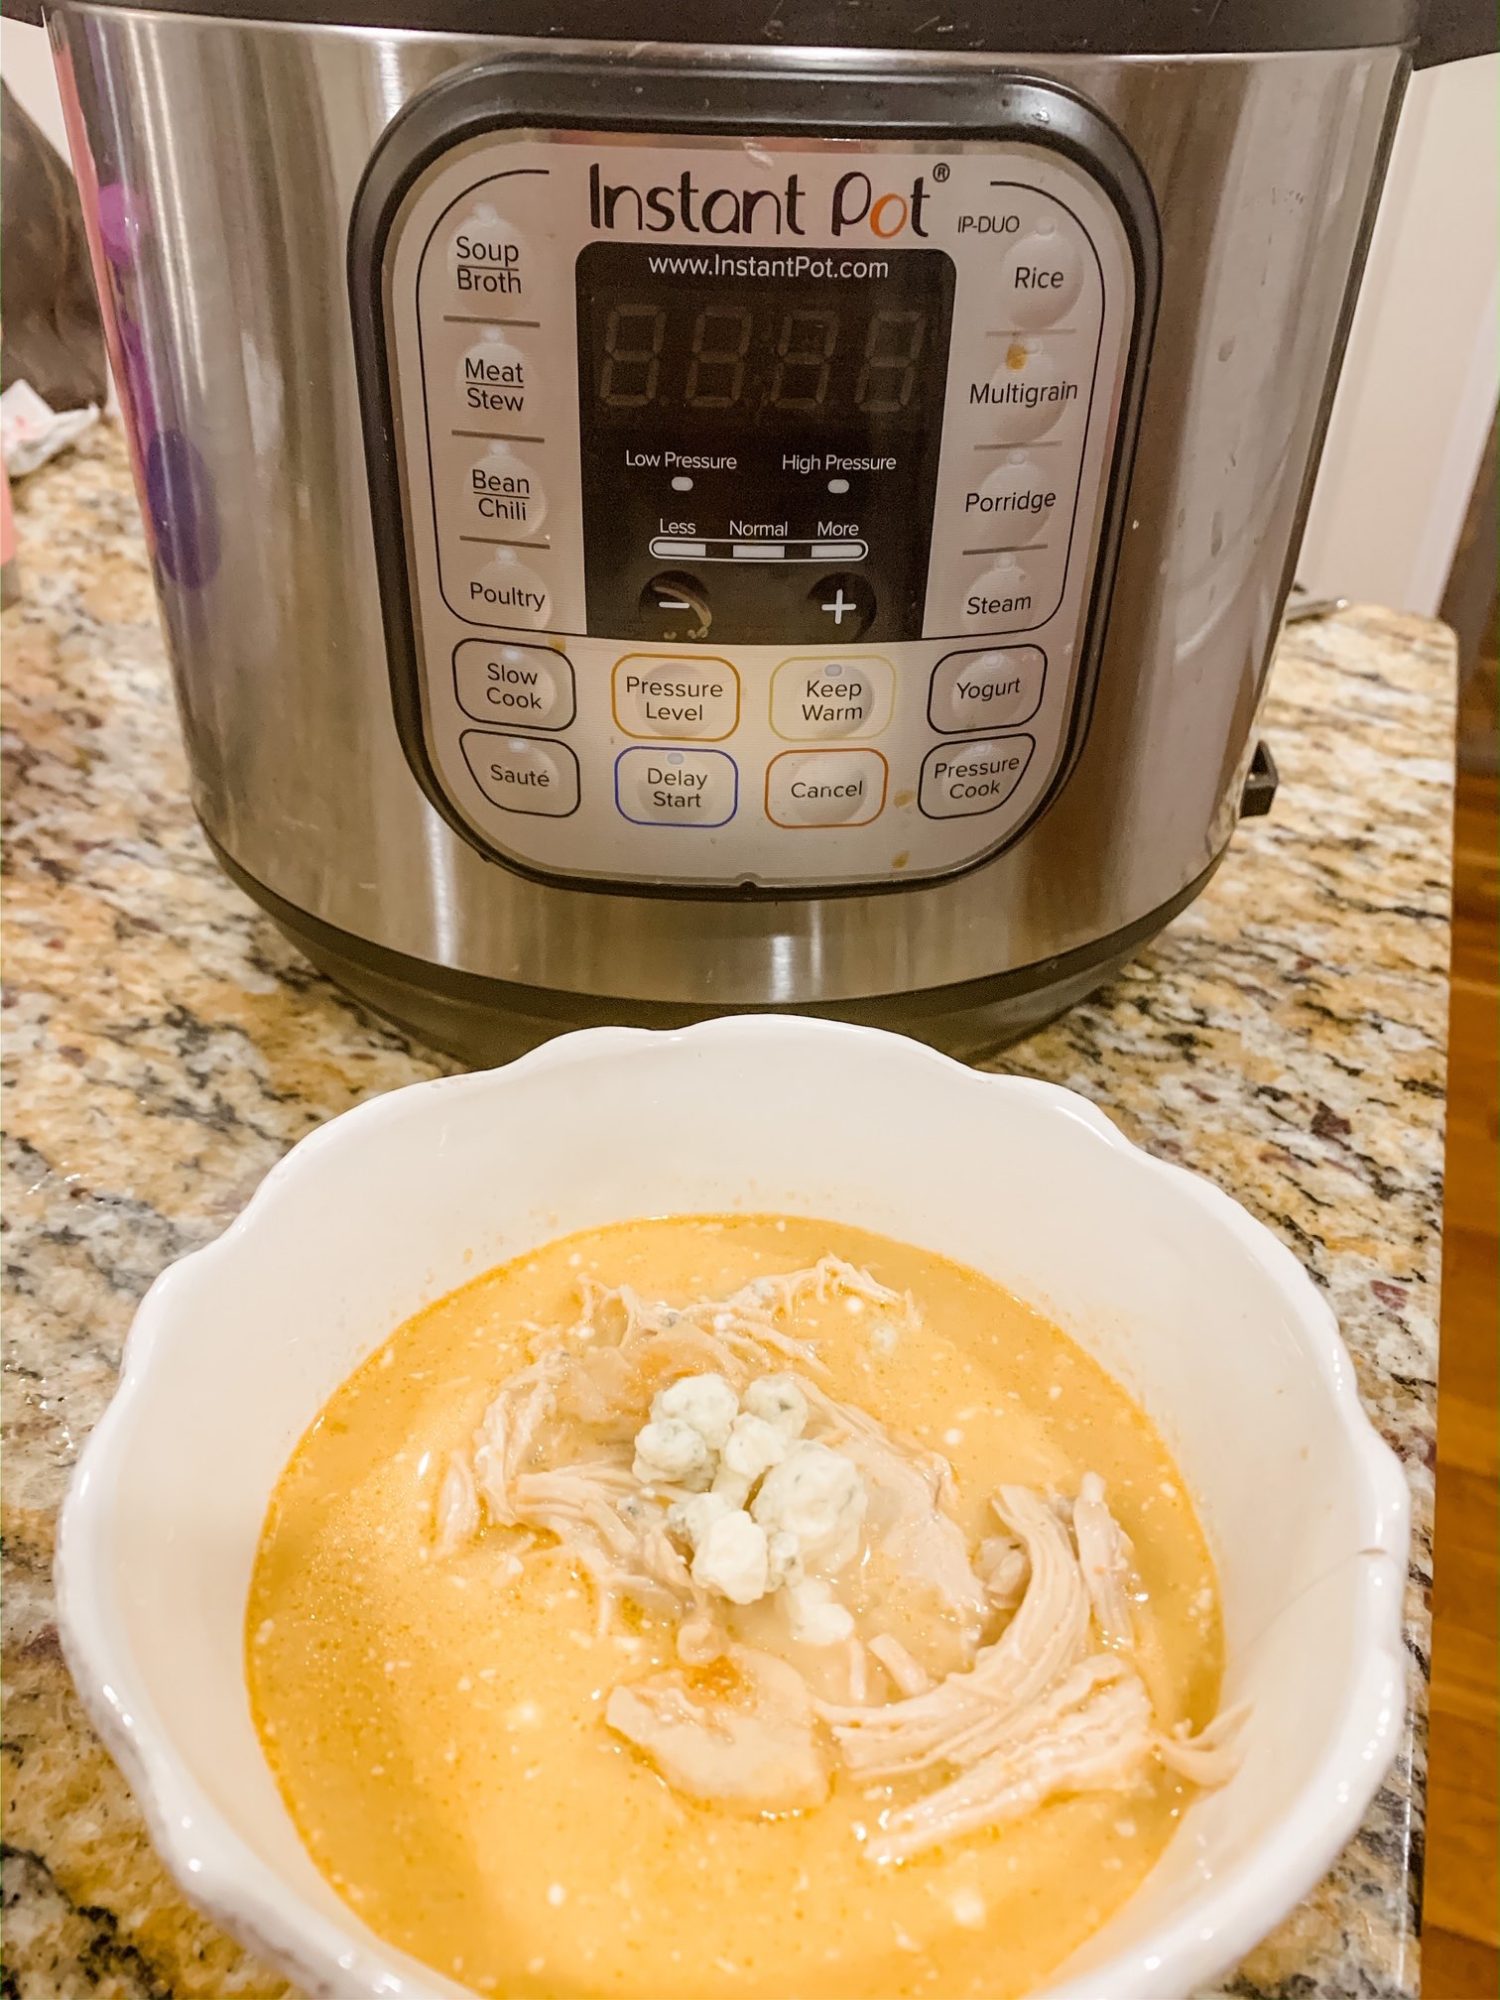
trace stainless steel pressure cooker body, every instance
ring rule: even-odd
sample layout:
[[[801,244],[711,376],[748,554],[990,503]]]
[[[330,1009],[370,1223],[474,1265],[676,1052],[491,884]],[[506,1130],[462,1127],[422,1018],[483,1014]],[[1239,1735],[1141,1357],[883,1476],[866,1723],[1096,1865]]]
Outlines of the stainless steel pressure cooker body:
[[[733,1008],[807,1008],[890,1022],[969,1053],[1025,1030],[1097,984],[1192,897],[1222,856],[1243,802],[1257,713],[1413,32],[1400,0],[1276,7],[1142,7],[1130,48],[1100,53],[1097,6],[932,8],[797,4],[686,47],[658,0],[621,0],[606,42],[582,0],[504,10],[506,35],[463,33],[482,9],[456,0],[320,23],[63,3],[50,13],[203,826],[226,867],[319,964],[376,1007],[470,1058],[494,1058],[579,1021],[676,1019]]]

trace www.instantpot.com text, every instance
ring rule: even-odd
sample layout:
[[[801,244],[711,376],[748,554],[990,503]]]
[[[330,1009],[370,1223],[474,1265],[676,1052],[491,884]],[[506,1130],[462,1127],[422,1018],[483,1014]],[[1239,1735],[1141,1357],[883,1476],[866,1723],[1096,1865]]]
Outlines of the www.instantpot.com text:
[[[809,253],[768,254],[715,252],[707,253],[657,254],[648,258],[648,271],[654,276],[713,277],[776,279],[807,277],[841,280],[876,279],[890,275],[889,260]]]

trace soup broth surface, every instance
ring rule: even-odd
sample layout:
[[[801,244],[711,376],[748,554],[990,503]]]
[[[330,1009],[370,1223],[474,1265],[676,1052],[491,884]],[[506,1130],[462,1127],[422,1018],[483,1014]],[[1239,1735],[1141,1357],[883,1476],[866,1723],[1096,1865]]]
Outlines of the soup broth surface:
[[[516,1576],[489,1532],[445,1561],[433,1555],[434,1500],[448,1455],[467,1448],[497,1386],[575,1318],[581,1274],[676,1303],[729,1293],[750,1278],[808,1267],[830,1251],[915,1297],[923,1322],[885,1351],[844,1298],[799,1313],[798,1331],[817,1341],[831,1392],[947,1457],[956,1478],[959,1523],[975,1541],[989,1530],[988,1497],[1001,1482],[1072,1495],[1088,1470],[1103,1476],[1114,1514],[1135,1545],[1137,1658],[1161,1726],[1209,1720],[1217,1702],[1222,1646],[1211,1562],[1189,1498],[1160,1438],[1127,1393],[1061,1331],[985,1277],[930,1253],[843,1225],[791,1218],[695,1217],[639,1221],[556,1241],[476,1279],[407,1322],[330,1398],[277,1484],[255,1567],[246,1626],[252,1712],[288,1808],[320,1871],[378,1934],[479,1994],[697,2000],[710,1993],[766,2000],[891,2000],[910,1995],[1007,1999],[1027,1992],[1126,1901],[1162,1852],[1191,1788],[1156,1763],[1133,1789],[1060,1798],[1013,1822],[891,1867],[872,1864],[860,1847],[885,1794],[841,1776],[822,1807],[757,1819],[686,1801],[601,1720],[612,1688],[675,1660],[670,1626],[628,1614],[601,1631],[590,1583],[558,1546],[532,1551]]]

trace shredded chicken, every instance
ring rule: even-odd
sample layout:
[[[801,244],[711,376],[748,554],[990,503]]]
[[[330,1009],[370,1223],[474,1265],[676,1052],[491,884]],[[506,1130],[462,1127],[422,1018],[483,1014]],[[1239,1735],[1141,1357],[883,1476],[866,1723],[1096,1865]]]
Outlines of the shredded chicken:
[[[1235,1774],[1242,1760],[1241,1736],[1250,1712],[1244,1704],[1222,1712],[1195,1735],[1187,1722],[1179,1723],[1169,1735],[1158,1735],[1154,1743],[1155,1752],[1166,1767],[1195,1785],[1210,1788],[1223,1784]]]
[[[1133,1548],[1106,1505],[1104,1482],[1095,1472],[1085,1473],[1071,1513],[1078,1555],[1096,1626],[1107,1644],[1128,1651],[1135,1643],[1133,1615],[1127,1587],[1133,1563]]]
[[[812,1705],[802,1676],[784,1662],[747,1648],[733,1648],[728,1656],[738,1681],[728,1692],[699,1691],[682,1672],[672,1669],[614,1689],[606,1707],[606,1723],[648,1757],[673,1787],[686,1796],[752,1813],[792,1811],[822,1804],[830,1788],[829,1765],[815,1731]]]
[[[437,1497],[435,1525],[435,1551],[440,1558],[449,1556],[474,1536],[480,1525],[479,1503],[470,1466],[466,1460],[456,1455],[448,1463]]]

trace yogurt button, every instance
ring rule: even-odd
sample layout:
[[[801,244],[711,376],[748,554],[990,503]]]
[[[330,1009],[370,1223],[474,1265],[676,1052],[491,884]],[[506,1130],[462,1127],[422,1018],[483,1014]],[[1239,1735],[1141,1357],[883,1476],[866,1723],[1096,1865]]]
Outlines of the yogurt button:
[[[565,655],[546,647],[498,643],[477,639],[461,640],[454,653],[455,692],[460,706],[472,718],[495,725],[513,725],[528,728],[561,729],[571,724],[575,711],[575,681],[572,665]]]
[[[859,826],[876,818],[884,806],[887,779],[887,763],[879,753],[867,750],[784,752],[773,759],[767,771],[766,816],[779,826],[790,827]]]
[[[515,627],[545,628],[551,620],[550,587],[539,573],[513,549],[497,548],[472,571],[453,608],[474,622]]]
[[[535,468],[505,443],[496,442],[468,466],[463,487],[467,514],[474,525],[500,536],[514,535],[525,540],[539,532],[547,511],[546,494]]]
[[[482,307],[493,306],[500,312],[526,298],[532,279],[532,259],[528,244],[509,218],[503,216],[491,201],[480,199],[451,230],[447,247],[447,267],[453,296]]]
[[[616,801],[622,816],[639,824],[700,828],[721,826],[733,817],[737,807],[738,777],[735,761],[722,751],[639,748],[623,750],[616,762]]]
[[[994,739],[941,745],[929,751],[923,763],[919,787],[919,809],[931,819],[980,815],[997,809],[1011,797],[1025,773],[1035,747],[1034,738],[1025,734]]]
[[[982,523],[996,528],[1002,540],[1022,546],[1038,539],[1057,513],[1060,495],[1057,478],[1046,473],[1022,450],[1003,452],[984,478],[964,495],[965,523]]]
[[[1084,270],[1082,249],[1074,237],[1044,222],[1014,244],[1001,259],[995,323],[1003,330],[1040,328],[1057,324],[1076,302],[1082,289]]]
[[[936,665],[929,694],[929,722],[939,732],[970,732],[987,727],[1008,728],[1030,720],[1040,706],[1046,671],[1045,654],[1036,646],[949,653]]]
[[[470,730],[462,734],[460,744],[471,773],[487,800],[507,811],[539,816],[564,817],[575,812],[579,802],[579,765],[572,751],[564,745]]]

